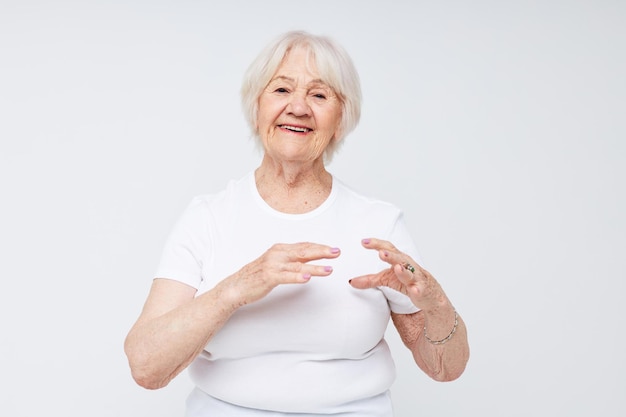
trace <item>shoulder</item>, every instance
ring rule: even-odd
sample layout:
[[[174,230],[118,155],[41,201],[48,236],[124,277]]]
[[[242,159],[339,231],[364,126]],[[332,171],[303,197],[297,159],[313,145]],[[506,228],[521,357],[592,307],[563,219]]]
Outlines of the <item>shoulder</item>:
[[[363,193],[348,185],[342,181],[334,177],[333,186],[337,188],[337,193],[341,202],[352,210],[356,210],[355,216],[359,212],[366,212],[372,214],[391,216],[396,217],[402,214],[402,210],[394,204]]]
[[[223,189],[212,193],[206,193],[197,195],[193,197],[188,205],[187,210],[198,211],[209,211],[218,210],[222,207],[226,206],[227,207],[232,205],[239,201],[243,196],[250,195],[250,180],[251,173],[250,173],[238,179],[230,180]]]

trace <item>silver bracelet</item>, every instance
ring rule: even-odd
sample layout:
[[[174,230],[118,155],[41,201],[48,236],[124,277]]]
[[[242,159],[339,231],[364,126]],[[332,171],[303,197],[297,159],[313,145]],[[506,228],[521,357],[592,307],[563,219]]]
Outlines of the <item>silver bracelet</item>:
[[[456,331],[458,324],[458,315],[456,311],[457,310],[454,310],[455,318],[453,329],[451,331],[446,337],[440,340],[433,340],[427,335],[426,331],[426,327],[424,325],[424,336],[429,343],[436,345],[441,345],[445,343],[450,340]]]

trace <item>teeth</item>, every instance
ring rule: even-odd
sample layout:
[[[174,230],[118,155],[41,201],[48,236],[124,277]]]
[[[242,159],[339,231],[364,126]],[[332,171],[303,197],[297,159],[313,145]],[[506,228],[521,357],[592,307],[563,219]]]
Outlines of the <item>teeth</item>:
[[[307,132],[311,130],[311,129],[306,128],[287,125],[282,125],[283,128],[293,131],[298,132]]]

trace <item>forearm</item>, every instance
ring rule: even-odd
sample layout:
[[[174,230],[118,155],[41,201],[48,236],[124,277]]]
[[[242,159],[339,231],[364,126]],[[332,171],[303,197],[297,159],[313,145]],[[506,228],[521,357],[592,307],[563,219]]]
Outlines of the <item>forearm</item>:
[[[425,373],[435,380],[440,381],[451,381],[458,378],[463,372],[469,358],[469,350],[466,327],[461,317],[457,315],[457,324],[451,337],[440,344],[431,343],[448,338],[454,326],[455,318],[453,309],[449,307],[433,311],[421,311],[408,315],[392,314],[393,321],[405,345],[410,349],[417,364]],[[425,327],[427,334],[431,341],[427,339],[424,329]]]
[[[254,261],[246,265],[236,273],[220,281],[213,289],[195,298],[196,289],[185,284],[165,278],[155,279],[141,315],[127,336],[125,347],[134,379],[143,387],[154,389],[165,386],[179,373],[189,365],[238,308],[262,299],[276,286],[284,284],[306,284],[312,276],[328,276],[332,271],[323,266],[307,264],[311,260],[336,258],[341,251],[325,245],[303,242],[294,244],[276,244]]]
[[[138,321],[128,334],[125,343],[125,351],[127,355],[133,377],[139,385],[149,389],[157,389],[165,386],[177,375],[187,367],[226,322],[235,310],[234,306],[228,304],[219,286],[159,316],[146,318]]]

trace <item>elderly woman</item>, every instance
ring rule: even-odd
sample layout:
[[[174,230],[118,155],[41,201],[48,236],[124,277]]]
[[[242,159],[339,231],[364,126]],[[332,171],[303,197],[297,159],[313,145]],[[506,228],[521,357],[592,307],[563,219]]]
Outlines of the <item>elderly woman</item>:
[[[277,416],[298,413],[298,417],[323,415],[392,416],[389,389],[394,378],[394,366],[384,334],[390,318],[421,369],[437,381],[449,381],[461,376],[469,356],[465,325],[437,281],[419,265],[417,251],[398,207],[359,194],[326,171],[325,164],[347,134],[356,126],[360,115],[360,88],[357,74],[347,53],[329,39],[300,32],[289,32],[275,40],[251,65],[243,82],[242,97],[247,119],[264,152],[260,166],[239,180],[230,182],[223,192],[193,198],[169,237],[143,311],[126,338],[125,347],[134,379],[142,386],[153,390],[164,386],[186,368],[196,387],[187,400],[187,416]]]

